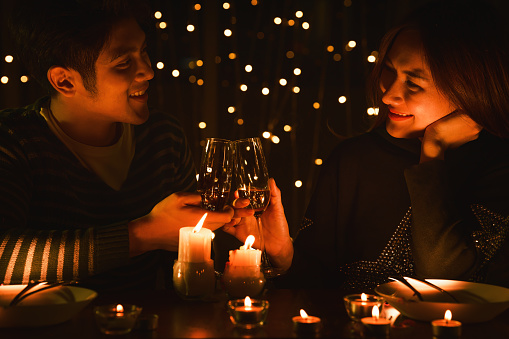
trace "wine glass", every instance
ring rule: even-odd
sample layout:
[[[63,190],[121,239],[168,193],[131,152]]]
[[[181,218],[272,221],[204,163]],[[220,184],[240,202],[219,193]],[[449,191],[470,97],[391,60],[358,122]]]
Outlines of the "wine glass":
[[[254,216],[257,222],[257,228],[258,239],[262,253],[262,270],[267,278],[277,275],[272,267],[265,251],[265,245],[263,237],[263,231],[260,217],[263,213],[268,205],[270,200],[269,176],[263,151],[260,139],[256,137],[234,141],[234,148],[235,169],[234,173],[236,186],[239,198],[248,198],[250,201],[248,208],[255,210]]]
[[[230,140],[215,138],[207,138],[203,149],[199,171],[198,184],[198,191],[201,195],[202,201],[202,207],[208,210],[214,211],[218,211],[222,210],[229,200],[232,180],[233,162],[233,152],[232,143]]]

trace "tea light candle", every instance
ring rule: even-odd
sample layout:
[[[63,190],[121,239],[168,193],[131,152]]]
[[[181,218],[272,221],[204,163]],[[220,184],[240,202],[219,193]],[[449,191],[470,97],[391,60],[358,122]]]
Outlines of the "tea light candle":
[[[95,318],[101,332],[108,334],[128,334],[133,328],[137,319],[137,318],[141,311],[141,307],[133,305],[124,306],[120,304],[116,305],[104,305],[95,307]]]
[[[368,317],[372,315],[372,311],[374,306],[381,307],[383,303],[383,299],[380,297],[374,295],[370,295],[363,293],[361,294],[353,294],[345,296],[344,299],[345,305],[347,312],[351,319],[358,321],[365,317]]]
[[[202,227],[207,214],[206,212],[195,227],[182,227],[179,231],[178,261],[185,262],[194,262],[196,263],[209,261],[211,256],[211,243],[213,236],[213,234],[211,230]]]
[[[228,303],[228,310],[230,314],[230,318],[233,323],[237,326],[248,329],[254,328],[263,325],[266,319],[269,305],[268,301],[251,299],[249,296],[246,296],[244,300],[241,299],[237,300],[230,300]]]
[[[249,235],[246,239],[245,244],[237,250],[233,250],[229,251],[229,259],[230,265],[235,266],[256,266],[260,265],[261,261],[261,250],[254,249],[252,246],[254,244],[255,238],[253,235]]]
[[[438,337],[442,339],[449,338],[459,338],[461,334],[461,325],[462,325],[460,321],[452,320],[452,312],[449,310],[447,310],[444,315],[444,319],[441,319],[432,321],[432,328],[433,336]]]
[[[388,337],[390,329],[390,321],[384,318],[380,318],[379,313],[379,308],[375,305],[372,309],[372,317],[366,317],[361,319],[361,321],[371,335],[379,337]]]
[[[293,328],[296,333],[301,336],[307,336],[316,335],[320,332],[322,323],[320,318],[315,316],[308,316],[306,312],[302,308],[300,311],[300,316],[296,316],[292,318],[293,324]]]

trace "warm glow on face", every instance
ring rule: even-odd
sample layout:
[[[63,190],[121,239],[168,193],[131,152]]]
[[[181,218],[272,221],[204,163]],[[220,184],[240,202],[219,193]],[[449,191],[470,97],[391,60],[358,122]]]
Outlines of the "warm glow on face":
[[[300,311],[300,316],[303,318],[307,318],[308,316],[308,315],[302,308]]]
[[[379,311],[378,306],[375,305],[372,310],[372,317],[376,319],[379,319]]]
[[[255,239],[256,238],[252,235],[249,235],[246,239],[246,240],[244,245],[246,249],[250,249],[254,243]]]
[[[116,307],[116,311],[117,313],[121,313],[124,312],[124,309],[122,305],[120,304],[119,303]]]
[[[193,232],[194,233],[195,233],[199,232],[202,227],[206,217],[207,217],[207,213],[205,213],[200,220],[196,226],[194,227]]]
[[[452,312],[450,310],[446,310],[444,317],[444,318],[447,322],[451,320],[452,320]]]

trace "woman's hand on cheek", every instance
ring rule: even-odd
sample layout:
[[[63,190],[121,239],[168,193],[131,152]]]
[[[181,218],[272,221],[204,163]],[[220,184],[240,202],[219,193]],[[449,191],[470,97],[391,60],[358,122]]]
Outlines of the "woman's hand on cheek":
[[[470,141],[477,139],[482,127],[472,120],[465,112],[459,110],[453,112],[434,122],[427,126],[422,141],[420,163],[435,159],[444,159],[444,154],[447,149],[454,149]]]

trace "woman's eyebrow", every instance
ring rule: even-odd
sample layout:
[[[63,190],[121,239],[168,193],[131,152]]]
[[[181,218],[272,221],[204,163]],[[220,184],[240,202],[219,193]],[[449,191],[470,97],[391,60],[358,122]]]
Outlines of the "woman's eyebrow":
[[[405,70],[401,72],[411,77],[421,79],[429,82],[429,78],[426,76],[426,72],[421,68],[412,68],[414,69],[406,70]],[[393,63],[389,57],[388,56],[385,60],[384,64],[389,67],[393,69],[394,69]]]
[[[425,71],[419,68],[416,68],[414,69],[403,71],[404,74],[406,74],[411,77],[421,79],[426,81],[430,81],[429,80],[425,75]]]

